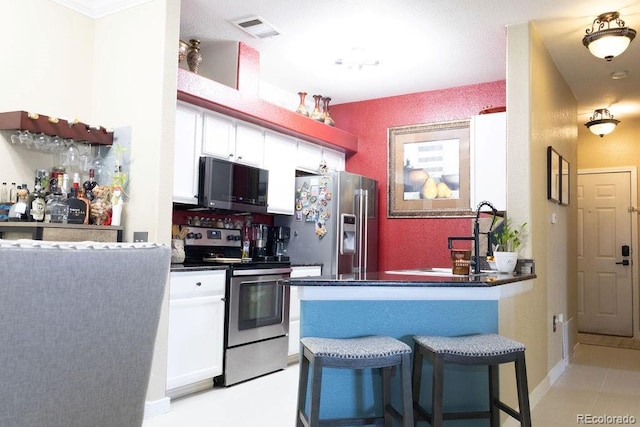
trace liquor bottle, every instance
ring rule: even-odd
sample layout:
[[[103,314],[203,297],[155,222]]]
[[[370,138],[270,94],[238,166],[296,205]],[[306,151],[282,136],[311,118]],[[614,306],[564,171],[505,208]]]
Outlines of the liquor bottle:
[[[63,173],[62,177],[62,181],[61,185],[59,185],[60,192],[63,200],[67,199],[69,190],[69,176],[67,173]]]
[[[30,210],[30,215],[33,221],[40,222],[44,222],[46,203],[45,205],[44,192],[41,186],[41,177],[36,177],[34,188],[34,190],[31,195]]]
[[[0,189],[0,203],[8,203],[9,201],[9,189],[6,182],[2,182],[2,186]]]
[[[95,180],[95,173],[93,168],[89,168],[89,176],[88,180],[83,183],[84,192],[85,198],[92,202],[94,198],[93,189],[97,186],[97,182]]]
[[[14,182],[12,182],[9,191],[9,202],[12,203],[16,203],[18,199],[17,196],[17,190],[16,183]]]
[[[88,224],[89,212],[87,200],[78,198],[78,186],[75,182],[73,187],[72,187],[67,199],[66,202],[69,208],[68,219],[68,224]]]
[[[52,194],[50,199],[47,202],[45,209],[45,222],[58,223],[68,223],[69,207],[65,202],[62,197],[62,193],[58,191],[58,192]]]

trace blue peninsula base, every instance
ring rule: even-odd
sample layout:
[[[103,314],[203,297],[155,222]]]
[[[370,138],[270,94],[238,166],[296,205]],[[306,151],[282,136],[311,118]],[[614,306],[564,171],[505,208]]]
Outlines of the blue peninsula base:
[[[450,336],[498,332],[498,300],[301,300],[301,337],[308,336],[342,338],[371,335],[388,335],[401,340],[413,347],[412,336],[417,335],[437,335]],[[381,377],[378,371],[365,370],[357,371],[334,369],[325,369],[323,377],[320,414],[320,418],[330,418],[381,414]],[[445,370],[444,411],[463,411],[486,410],[488,406],[488,376],[486,367],[446,365]],[[431,366],[426,362],[423,368],[421,404],[430,411],[431,387]],[[454,420],[446,422],[448,427],[465,426],[489,426],[489,420]],[[400,408],[400,386],[399,375],[395,375],[393,381],[394,407]]]

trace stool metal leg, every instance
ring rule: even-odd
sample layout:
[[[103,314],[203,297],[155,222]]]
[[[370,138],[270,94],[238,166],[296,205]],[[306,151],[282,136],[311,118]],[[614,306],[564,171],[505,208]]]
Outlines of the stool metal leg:
[[[412,384],[411,383],[411,374],[410,355],[405,353],[402,357],[401,371],[403,416],[403,427],[414,427],[413,402],[411,391]]]
[[[304,349],[302,349],[301,354],[299,378],[298,393],[298,399],[296,419],[296,427],[304,427],[304,424],[302,420],[305,415],[305,411],[306,399],[308,383],[309,365],[309,361],[304,354]]]
[[[391,383],[392,367],[385,367],[381,369],[382,373],[382,396],[383,394],[382,404],[384,419],[384,427],[392,427],[392,418],[391,414],[387,408],[391,405]]]
[[[433,373],[432,396],[432,414],[431,427],[442,427],[443,423],[443,393],[444,371],[444,363],[440,356],[436,355],[433,359]]]
[[[521,427],[531,427],[531,418],[529,402],[527,377],[526,370],[525,357],[524,352],[520,352],[515,363],[516,374],[516,378],[518,397]]]
[[[499,400],[499,365],[489,365],[488,369],[489,377],[489,400],[490,422],[490,427],[500,427],[500,413],[499,409],[496,405],[496,401]]]
[[[320,363],[313,363],[312,370],[312,378],[311,391],[309,413],[309,427],[318,427],[319,425],[320,400],[322,377],[322,367]]]

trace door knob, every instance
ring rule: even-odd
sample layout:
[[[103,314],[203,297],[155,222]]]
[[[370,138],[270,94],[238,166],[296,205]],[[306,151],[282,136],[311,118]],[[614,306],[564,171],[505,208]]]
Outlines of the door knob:
[[[620,262],[616,262],[617,265],[621,265],[628,266],[630,264],[628,259],[627,261],[626,259]]]

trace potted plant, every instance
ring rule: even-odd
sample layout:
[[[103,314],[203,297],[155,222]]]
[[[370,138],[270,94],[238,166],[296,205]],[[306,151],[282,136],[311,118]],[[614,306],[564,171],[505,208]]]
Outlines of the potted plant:
[[[526,222],[522,223],[519,227],[513,227],[509,220],[505,218],[501,233],[497,235],[496,244],[494,252],[494,260],[498,271],[502,273],[510,273],[514,271],[518,257],[518,249],[522,246],[527,224]]]

